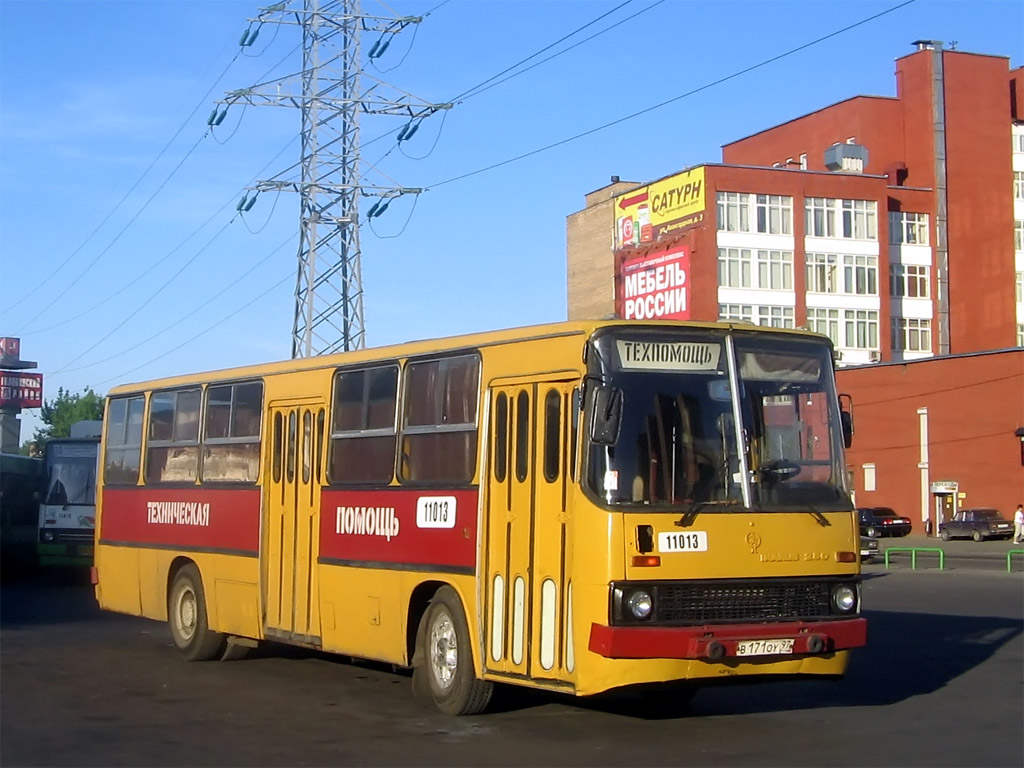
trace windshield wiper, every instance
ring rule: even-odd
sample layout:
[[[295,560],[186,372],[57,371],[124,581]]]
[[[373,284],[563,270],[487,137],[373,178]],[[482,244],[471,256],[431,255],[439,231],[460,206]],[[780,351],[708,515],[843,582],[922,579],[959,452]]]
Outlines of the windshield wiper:
[[[687,510],[679,520],[675,521],[675,525],[679,527],[688,527],[692,525],[698,514],[705,508],[711,506],[718,506],[722,507],[735,506],[738,502],[734,500],[704,500],[695,503]]]

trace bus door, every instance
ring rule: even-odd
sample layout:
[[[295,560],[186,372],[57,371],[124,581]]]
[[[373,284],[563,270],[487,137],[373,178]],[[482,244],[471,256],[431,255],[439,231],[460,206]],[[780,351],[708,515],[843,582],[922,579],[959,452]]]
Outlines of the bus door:
[[[572,426],[574,380],[499,384],[490,388],[490,416],[486,522],[484,648],[482,653],[488,670],[509,675],[566,680],[572,670],[572,659],[570,619],[571,514],[569,487],[575,438]]]
[[[298,641],[316,645],[320,645],[320,621],[318,607],[318,589],[315,566],[318,553],[319,506],[324,438],[325,404],[321,399],[272,403],[270,407],[271,451],[267,477],[264,487],[262,546],[263,602],[266,637]]]

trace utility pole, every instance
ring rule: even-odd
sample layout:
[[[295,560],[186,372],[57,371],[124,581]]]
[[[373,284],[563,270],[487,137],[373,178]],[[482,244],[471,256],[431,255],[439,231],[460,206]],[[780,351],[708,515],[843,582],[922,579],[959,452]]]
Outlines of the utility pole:
[[[297,181],[267,180],[256,183],[254,191],[286,190],[300,195],[300,231],[292,342],[292,358],[365,348],[365,334],[359,229],[359,197],[376,197],[367,218],[382,214],[392,199],[405,194],[417,194],[423,190],[361,183],[360,114],[399,116],[406,120],[396,138],[399,142],[411,137],[423,119],[452,104],[426,104],[362,71],[361,36],[365,33],[378,33],[367,58],[375,59],[385,51],[394,35],[423,17],[388,17],[362,14],[360,0],[303,0],[276,4],[262,10],[243,36],[240,45],[251,46],[264,22],[301,26],[303,38],[303,65],[302,72],[229,93],[218,103],[226,105],[218,116],[216,108],[209,124],[220,124],[229,105],[241,103],[257,106],[287,106],[301,110],[301,179]],[[239,210],[248,210],[256,199],[245,196],[239,204]],[[363,80],[373,81],[366,88]]]

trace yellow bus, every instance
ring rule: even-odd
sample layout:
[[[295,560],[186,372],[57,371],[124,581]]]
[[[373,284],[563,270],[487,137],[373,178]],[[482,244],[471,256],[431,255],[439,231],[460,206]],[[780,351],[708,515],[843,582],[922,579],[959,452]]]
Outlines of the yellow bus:
[[[715,679],[788,675],[841,676],[851,649],[866,643],[866,623],[860,614],[859,534],[843,461],[853,423],[835,391],[832,344],[822,335],[728,323],[611,321],[550,324],[177,377],[117,387],[107,395],[93,581],[101,608],[167,621],[175,645],[189,661],[237,657],[261,641],[278,641],[412,668],[413,688],[449,714],[483,711],[497,682],[586,696],[629,685],[676,695]]]

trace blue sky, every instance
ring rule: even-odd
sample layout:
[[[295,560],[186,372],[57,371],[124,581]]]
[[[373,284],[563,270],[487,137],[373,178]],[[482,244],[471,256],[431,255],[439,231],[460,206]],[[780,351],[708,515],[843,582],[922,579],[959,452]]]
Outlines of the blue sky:
[[[955,41],[958,50],[1008,56],[1012,68],[1024,64],[1024,3],[1019,0],[876,2],[589,1],[394,0],[386,5],[363,0],[364,13],[429,16],[401,34],[368,72],[427,102],[445,102],[602,16],[608,16],[528,62],[528,66],[594,35],[587,41],[432,118],[397,152],[388,140],[369,141],[398,127],[394,118],[366,117],[361,122],[363,157],[399,186],[426,188],[421,196],[401,198],[361,233],[367,346],[487,329],[561,320],[566,317],[565,219],[613,175],[633,181],[650,181],[694,164],[719,161],[723,144],[857,94],[895,95],[894,64],[920,38]],[[224,93],[301,69],[297,27],[265,24],[256,43],[239,54],[239,38],[262,4],[237,0],[127,1],[0,0],[0,335],[22,337],[22,357],[38,361],[48,399],[61,387],[76,392],[166,375],[281,359],[290,356],[299,202],[294,195],[265,193],[245,216],[235,216],[235,204],[250,183],[282,171],[298,161],[298,110],[233,106],[222,125],[209,134],[205,120]],[[641,112],[892,8],[891,13],[732,79],[544,152],[456,181],[446,182]],[[21,439],[28,439],[40,422],[26,410]]]

